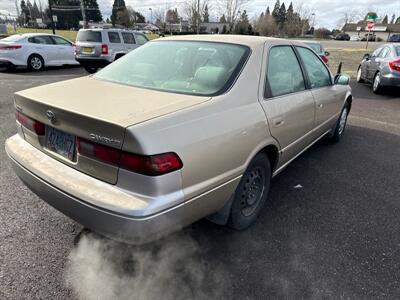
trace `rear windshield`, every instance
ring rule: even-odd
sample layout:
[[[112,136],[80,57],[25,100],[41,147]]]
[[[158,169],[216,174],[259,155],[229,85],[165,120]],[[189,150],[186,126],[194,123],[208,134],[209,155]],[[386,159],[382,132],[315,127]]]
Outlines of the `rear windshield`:
[[[97,42],[102,43],[101,32],[97,31],[84,30],[86,31],[79,31],[77,36],[76,41],[81,42]]]
[[[323,49],[321,45],[316,43],[306,43],[307,45],[317,53],[322,53],[323,51]]]
[[[195,95],[214,95],[221,94],[229,88],[240,71],[250,52],[248,47],[235,44],[189,41],[153,41],[132,51],[117,61],[96,73],[95,78],[129,85],[144,88]]]
[[[10,42],[15,42],[23,39],[24,37],[21,35],[14,35],[7,37],[1,40],[3,43],[3,41]]]

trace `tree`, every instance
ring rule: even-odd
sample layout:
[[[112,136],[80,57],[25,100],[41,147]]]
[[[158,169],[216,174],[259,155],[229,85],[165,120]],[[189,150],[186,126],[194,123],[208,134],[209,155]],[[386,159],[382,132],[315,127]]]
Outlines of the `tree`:
[[[319,28],[314,31],[314,37],[321,39],[328,39],[331,33],[331,31],[325,28]]]
[[[203,14],[203,22],[209,22],[209,15],[208,6],[206,3],[205,8]]]
[[[396,19],[395,24],[400,24],[400,16]]]
[[[20,6],[21,10],[21,19],[20,23],[22,26],[28,23],[30,19],[30,13],[28,8],[24,0],[21,0]]]
[[[271,15],[269,6],[267,6],[267,9],[265,15],[267,16]]]
[[[275,4],[274,8],[272,12],[272,16],[277,24],[279,24],[280,8],[280,2],[281,1],[277,0]]]
[[[223,12],[226,17],[226,19],[228,26],[228,30],[229,32],[233,31],[234,26],[238,18],[240,13],[245,7],[249,1],[250,0],[221,0],[218,2],[222,7]]]
[[[219,19],[220,23],[225,23],[223,24],[227,23],[227,21],[225,15],[224,14],[220,17],[220,21]]]
[[[278,27],[275,21],[275,20],[271,14],[265,16],[262,12],[261,14],[257,20],[255,26],[255,30],[262,35],[267,36],[276,36],[278,33]]]
[[[200,31],[200,27],[201,17],[204,13],[206,5],[207,7],[208,0],[203,0],[198,2],[197,0],[187,0],[186,4],[184,8],[184,11],[188,20],[191,22],[193,31],[195,32]],[[198,4],[200,4],[200,7],[198,7]]]
[[[280,29],[282,30],[285,24],[286,20],[286,10],[285,3],[282,3],[282,4],[279,10],[278,18],[278,22],[277,22]]]
[[[87,21],[96,22],[101,22],[103,19],[101,12],[98,5],[97,0],[83,0],[83,4],[85,8],[85,16]]]
[[[36,19],[41,18],[41,11],[40,13],[39,9],[37,5],[35,0],[34,3],[32,7],[31,14],[31,16],[32,20],[36,22]]]
[[[251,32],[252,32],[252,28],[248,18],[247,12],[248,11],[244,10],[241,15],[239,19],[235,25],[234,29],[234,33],[239,34],[248,34],[249,32],[249,28],[251,28]]]
[[[111,22],[114,27],[117,23],[118,24],[122,25],[122,23],[126,23],[127,19],[129,19],[129,15],[126,12],[127,8],[124,0],[114,0],[114,3],[112,9]]]
[[[375,12],[368,12],[365,17],[364,20],[365,22],[368,18],[369,17],[373,17],[371,18],[377,19],[378,17],[377,13]]]
[[[382,24],[388,24],[388,15],[385,15],[384,19],[382,20]]]
[[[391,20],[391,22],[389,23],[394,24],[395,22],[395,18],[396,18],[395,14],[393,14]]]

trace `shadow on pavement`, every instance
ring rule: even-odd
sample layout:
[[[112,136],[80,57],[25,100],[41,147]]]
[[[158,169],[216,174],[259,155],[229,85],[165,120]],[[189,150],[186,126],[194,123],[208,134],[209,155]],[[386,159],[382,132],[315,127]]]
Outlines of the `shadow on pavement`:
[[[29,70],[30,69],[24,68],[17,68],[12,70],[8,70],[4,68],[0,68],[0,73],[5,73],[18,75],[29,76],[42,76],[47,75],[45,76],[52,75],[68,75],[81,74],[79,73],[85,74],[89,74],[79,65],[75,66],[65,66],[51,67],[47,67],[42,71],[37,72]]]
[[[373,93],[371,84],[367,83],[358,83],[354,81],[353,81],[349,84],[352,88],[353,95],[355,98],[359,98],[373,100],[391,100],[395,98],[399,98],[400,96],[400,88],[389,88],[385,90],[381,94],[377,94]]]

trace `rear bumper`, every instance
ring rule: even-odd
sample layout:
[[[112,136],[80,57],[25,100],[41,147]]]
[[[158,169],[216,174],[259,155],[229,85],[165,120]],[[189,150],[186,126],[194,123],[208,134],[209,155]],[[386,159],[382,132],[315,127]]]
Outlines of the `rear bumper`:
[[[399,74],[396,74],[392,73],[381,76],[381,85],[387,87],[400,87],[400,71]]]
[[[6,141],[6,151],[11,160],[13,168],[18,176],[32,191],[49,204],[67,216],[93,231],[113,239],[134,244],[139,244],[153,240],[186,226],[221,209],[238,184],[240,177],[231,180],[222,185],[196,197],[164,209],[147,215],[135,216],[135,211],[142,210],[147,204],[145,200],[116,186],[102,182],[69,167],[49,157],[28,143],[17,134]]]
[[[93,58],[76,56],[75,58],[82,66],[95,67],[104,67],[111,63],[110,61],[109,61],[105,58]]]
[[[5,68],[10,67],[14,67],[15,65],[10,61],[2,59],[0,59],[0,67],[7,67]]]

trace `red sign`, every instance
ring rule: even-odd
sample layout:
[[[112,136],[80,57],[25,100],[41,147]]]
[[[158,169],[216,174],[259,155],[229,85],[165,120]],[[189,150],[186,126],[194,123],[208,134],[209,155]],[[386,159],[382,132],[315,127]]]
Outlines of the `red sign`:
[[[374,27],[375,23],[371,21],[369,21],[367,26],[368,30],[372,30]]]

